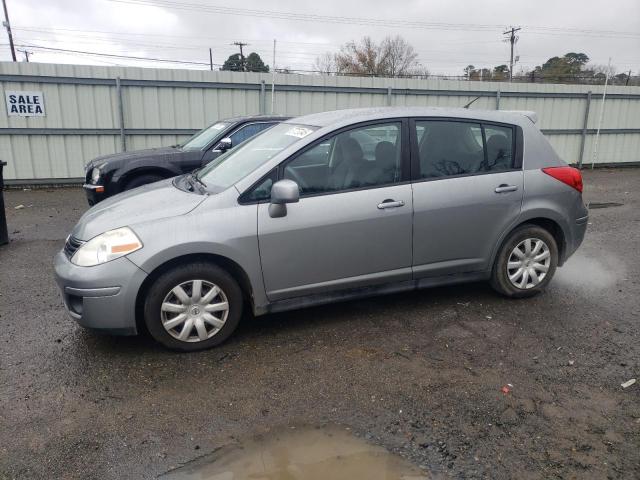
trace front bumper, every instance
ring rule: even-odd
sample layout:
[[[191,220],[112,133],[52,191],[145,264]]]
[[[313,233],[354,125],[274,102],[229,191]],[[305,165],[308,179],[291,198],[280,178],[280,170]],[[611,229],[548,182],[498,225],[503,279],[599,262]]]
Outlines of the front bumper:
[[[85,184],[83,186],[89,205],[92,206],[104,199],[107,198],[106,190],[104,186],[101,185]]]
[[[80,267],[72,264],[62,250],[55,257],[54,265],[56,281],[61,290],[66,308],[70,316],[83,327],[123,335],[133,335],[137,334],[136,321],[136,299],[141,286],[147,274],[125,257],[93,267]]]

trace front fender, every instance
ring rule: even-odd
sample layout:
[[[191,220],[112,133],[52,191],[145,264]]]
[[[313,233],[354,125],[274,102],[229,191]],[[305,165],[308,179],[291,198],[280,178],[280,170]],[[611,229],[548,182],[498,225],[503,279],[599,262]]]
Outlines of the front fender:
[[[243,269],[251,285],[254,304],[259,307],[267,304],[264,286],[259,253],[257,231],[257,205],[240,205],[236,203],[237,191],[233,190],[210,197],[197,208],[188,214],[131,226],[144,244],[143,248],[129,255],[129,259],[141,269],[150,274],[165,263],[187,255],[203,254],[220,256],[232,261]],[[230,204],[226,202],[228,195],[234,200]]]

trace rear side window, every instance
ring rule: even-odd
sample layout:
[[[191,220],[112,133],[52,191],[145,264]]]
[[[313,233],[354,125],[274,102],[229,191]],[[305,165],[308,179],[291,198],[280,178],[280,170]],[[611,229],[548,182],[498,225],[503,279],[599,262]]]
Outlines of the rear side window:
[[[234,147],[255,135],[272,126],[274,123],[254,123],[252,124],[248,124],[242,127],[235,132],[230,136],[232,142],[232,146]]]
[[[484,126],[486,140],[487,160],[487,168],[492,171],[498,171],[511,169],[513,164],[513,129],[508,127],[504,127],[489,125]]]
[[[513,129],[511,128],[470,122],[429,120],[430,121],[416,121],[416,136],[418,145],[419,171],[420,178],[435,178],[493,172],[511,169],[513,164],[512,146],[513,142]]]

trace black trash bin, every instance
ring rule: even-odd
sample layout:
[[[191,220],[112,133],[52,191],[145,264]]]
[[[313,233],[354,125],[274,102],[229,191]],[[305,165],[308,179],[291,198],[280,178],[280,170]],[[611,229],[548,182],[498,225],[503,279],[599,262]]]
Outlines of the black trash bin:
[[[6,220],[5,208],[4,199],[4,188],[3,169],[7,162],[0,161],[0,245],[3,245],[9,243],[8,232]]]

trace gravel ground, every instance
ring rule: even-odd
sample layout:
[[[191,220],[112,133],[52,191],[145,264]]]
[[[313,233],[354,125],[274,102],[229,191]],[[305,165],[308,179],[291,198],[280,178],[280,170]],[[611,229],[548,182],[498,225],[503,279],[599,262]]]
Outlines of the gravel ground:
[[[189,355],[167,352],[145,337],[123,338],[95,335],[80,328],[66,316],[52,273],[52,257],[86,206],[80,189],[5,191],[11,244],[0,248],[0,478],[152,478],[245,437],[288,425],[344,425],[371,442],[401,455],[437,478],[640,478],[640,383],[623,390],[619,384],[640,375],[639,321],[640,317],[640,169],[585,171],[587,201],[623,204],[592,210],[587,239],[577,254],[560,270],[548,290],[537,298],[514,301],[498,297],[485,283],[427,290],[247,319],[230,341],[216,349]]]

